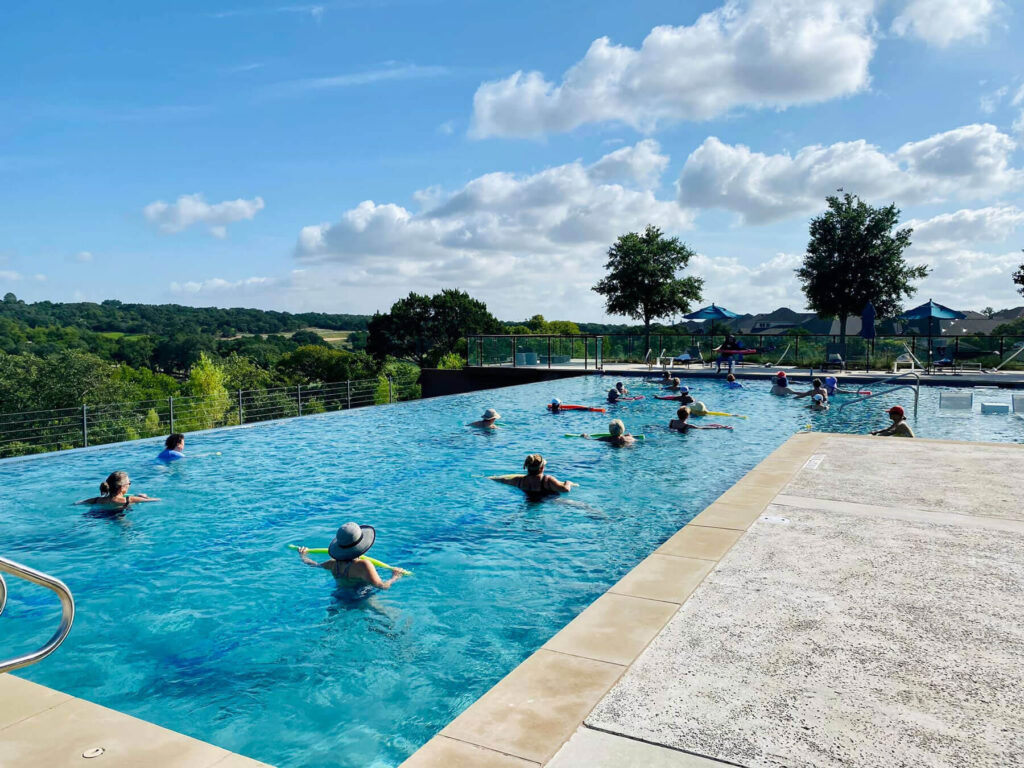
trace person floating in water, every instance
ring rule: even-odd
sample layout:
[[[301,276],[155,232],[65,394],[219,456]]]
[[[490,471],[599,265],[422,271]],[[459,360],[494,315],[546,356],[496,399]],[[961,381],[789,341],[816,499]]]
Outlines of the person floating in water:
[[[800,393],[795,396],[798,398],[809,397],[813,397],[820,394],[823,401],[827,402],[828,398],[828,393],[824,387],[821,378],[815,378],[812,382],[812,389],[805,392]]]
[[[727,387],[731,389],[736,389],[743,388],[743,385],[737,381],[733,373],[729,373],[726,378]]]
[[[488,408],[483,414],[480,420],[469,424],[469,426],[477,427],[487,429],[496,429],[497,427],[495,422],[502,417],[500,415],[494,408]]]
[[[838,385],[838,379],[834,376],[827,376],[824,381],[824,387],[829,397],[830,397],[836,394],[860,394],[860,390],[852,390],[840,388]]]
[[[561,406],[561,401],[557,398],[553,398],[550,404],[549,409],[552,413],[556,413],[560,412]]]
[[[701,417],[707,415],[708,409],[705,403],[701,401],[695,401],[689,404],[688,403],[689,415],[692,416]]]
[[[770,393],[777,396],[798,395],[798,393],[790,387],[787,375],[784,371],[778,371],[773,382]]]
[[[613,387],[608,391],[607,398],[607,403],[615,403],[620,399],[620,394],[617,389]]]
[[[678,391],[678,394],[669,396],[661,396],[660,399],[679,401],[683,405],[690,405],[696,401],[690,393],[687,386],[681,386]]]
[[[515,486],[530,496],[541,496],[553,493],[566,493],[570,492],[575,483],[568,481],[563,482],[552,476],[544,474],[546,461],[541,454],[531,454],[526,457],[523,466],[527,471],[526,475],[512,475],[492,476],[488,478],[498,482]]]
[[[380,589],[388,589],[401,578],[402,573],[394,569],[390,578],[386,581],[381,579],[374,564],[361,558],[375,542],[375,529],[370,526],[349,522],[340,527],[328,548],[329,560],[319,563],[308,557],[308,547],[300,547],[298,551],[301,560],[308,565],[329,570],[338,581],[346,580],[357,584],[364,583]]]
[[[616,383],[615,388],[621,396],[625,396],[629,394],[629,390],[624,386],[623,382],[620,381]]]
[[[665,389],[672,390],[680,390],[681,386],[681,380],[677,377],[672,377],[665,382]]]
[[[95,497],[77,502],[78,504],[95,505],[102,505],[112,507],[124,507],[134,503],[152,502],[161,500],[144,494],[128,495],[131,482],[127,473],[123,471],[115,471],[110,474],[105,481],[100,484],[101,496]]]
[[[158,460],[168,463],[185,458],[184,450],[185,448],[185,435],[180,433],[173,433],[165,441],[165,448],[157,457]]]
[[[906,421],[904,409],[898,405],[890,408],[887,412],[892,422],[890,426],[870,433],[871,435],[882,436],[893,436],[914,438],[915,436],[908,422]]]
[[[828,411],[830,407],[828,401],[824,399],[823,394],[812,394],[812,403],[807,407],[813,411]]]
[[[732,428],[717,424],[713,425],[699,426],[688,421],[691,414],[691,409],[686,406],[682,406],[677,410],[676,419],[670,420],[669,429],[684,432],[694,429],[709,430],[726,428],[730,429]]]
[[[635,443],[635,438],[627,432],[623,421],[619,419],[610,421],[608,429],[609,435],[605,437],[592,437],[585,433],[579,436],[584,438],[604,441],[616,446],[621,446]]]

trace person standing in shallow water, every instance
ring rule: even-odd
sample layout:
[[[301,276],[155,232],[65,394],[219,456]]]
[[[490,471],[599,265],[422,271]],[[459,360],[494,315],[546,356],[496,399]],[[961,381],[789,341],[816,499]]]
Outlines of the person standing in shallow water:
[[[523,466],[527,471],[527,475],[512,475],[492,476],[488,478],[498,482],[515,486],[530,496],[540,496],[555,493],[570,492],[575,483],[568,481],[563,482],[552,476],[544,474],[546,461],[541,454],[531,454],[526,457]]]
[[[371,526],[349,522],[340,527],[328,548],[329,560],[318,563],[308,557],[308,547],[300,547],[298,551],[301,560],[309,566],[326,569],[332,573],[338,581],[348,582],[354,585],[367,584],[380,589],[388,589],[401,578],[402,572],[395,570],[387,581],[381,579],[374,564],[361,558],[375,542],[375,529]]]
[[[623,421],[619,419],[614,419],[609,424],[609,435],[605,437],[592,437],[585,433],[580,436],[587,439],[592,439],[606,442],[616,446],[622,446],[635,443],[635,438],[627,432]]]
[[[185,448],[185,435],[180,433],[173,433],[165,441],[165,448],[157,457],[158,460],[168,463],[185,458],[184,450]]]
[[[497,429],[496,421],[501,418],[500,414],[493,408],[488,408],[483,414],[480,420],[470,423],[469,426],[487,429]]]
[[[870,433],[871,435],[880,436],[892,436],[914,438],[915,436],[908,422],[906,421],[904,409],[900,406],[894,406],[887,411],[892,423],[890,426]]]

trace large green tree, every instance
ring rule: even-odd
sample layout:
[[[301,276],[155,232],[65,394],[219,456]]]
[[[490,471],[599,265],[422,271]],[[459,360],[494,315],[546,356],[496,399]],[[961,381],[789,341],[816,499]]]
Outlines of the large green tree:
[[[893,317],[901,311],[903,299],[912,296],[917,290],[912,282],[928,275],[928,267],[908,265],[903,255],[911,243],[912,228],[896,229],[901,211],[893,204],[877,208],[865,203],[856,195],[845,193],[842,197],[830,196],[826,199],[828,210],[811,221],[809,242],[802,266],[796,270],[809,308],[822,317],[839,318],[841,342],[845,344],[847,317],[860,315],[869,301],[873,304],[878,317]]]
[[[502,333],[502,325],[488,311],[485,304],[458,290],[446,289],[432,296],[410,293],[408,297],[396,301],[388,313],[377,313],[370,321],[366,350],[380,361],[390,357],[415,363],[421,367],[434,363],[444,355],[456,350],[467,335],[482,333]]]
[[[1024,264],[1022,264],[1017,271],[1013,276],[1013,281],[1018,287],[1018,292],[1024,295]]]
[[[648,225],[643,234],[631,232],[621,236],[609,249],[606,267],[608,274],[593,287],[594,291],[605,297],[607,313],[628,316],[643,322],[647,348],[650,348],[650,330],[652,320],[689,312],[692,302],[701,301],[703,280],[694,276],[680,277],[678,273],[687,266],[694,252],[676,237],[666,238],[658,227]]]

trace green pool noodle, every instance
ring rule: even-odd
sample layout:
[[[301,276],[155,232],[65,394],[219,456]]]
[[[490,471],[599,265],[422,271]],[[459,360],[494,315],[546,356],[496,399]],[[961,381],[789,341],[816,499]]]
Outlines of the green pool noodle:
[[[402,568],[391,566],[374,558],[364,555],[357,559],[362,559],[367,561],[378,567],[398,572],[404,575],[412,575],[412,572]],[[308,548],[307,552],[310,554],[329,554],[328,548]],[[289,549],[297,550],[300,548],[298,545],[288,544]]]
[[[609,433],[593,433],[588,436],[592,438],[598,438],[609,437],[613,436]],[[639,440],[644,440],[646,435],[640,434],[638,435],[631,435],[634,439]],[[582,437],[582,434],[573,434],[567,433],[563,436],[568,437]]]

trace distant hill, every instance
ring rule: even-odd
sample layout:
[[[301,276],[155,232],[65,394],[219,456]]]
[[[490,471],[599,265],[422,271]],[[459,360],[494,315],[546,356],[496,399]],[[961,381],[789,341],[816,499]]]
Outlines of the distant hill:
[[[46,301],[25,303],[9,292],[0,303],[0,317],[19,321],[33,328],[51,326],[72,327],[102,333],[153,334],[164,336],[179,334],[207,334],[219,337],[229,337],[241,334],[265,334],[286,333],[310,327],[329,330],[366,331],[369,315],[314,313],[293,313],[241,308],[226,309],[211,307],[201,308],[172,304],[159,305],[126,303],[110,299],[99,304],[90,302],[64,303]]]

